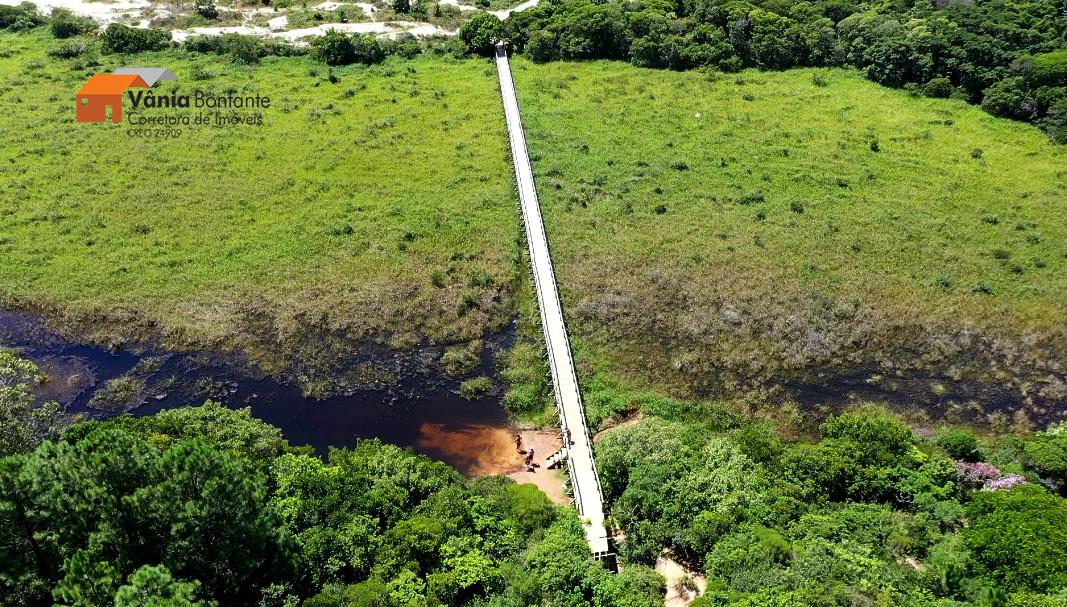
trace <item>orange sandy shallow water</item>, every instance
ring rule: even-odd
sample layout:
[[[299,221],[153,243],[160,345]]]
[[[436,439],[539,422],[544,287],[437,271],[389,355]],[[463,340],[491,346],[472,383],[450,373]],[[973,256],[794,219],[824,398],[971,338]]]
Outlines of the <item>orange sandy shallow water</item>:
[[[432,454],[452,463],[467,476],[505,475],[520,483],[531,483],[536,485],[556,503],[569,504],[571,499],[563,493],[564,475],[558,470],[547,470],[542,463],[563,444],[556,432],[531,430],[521,431],[524,449],[533,448],[535,452],[535,461],[542,465],[533,472],[526,472],[523,466],[523,455],[516,452],[514,442],[514,430],[497,426],[471,424],[458,428],[435,423],[422,423],[417,445],[421,451]]]

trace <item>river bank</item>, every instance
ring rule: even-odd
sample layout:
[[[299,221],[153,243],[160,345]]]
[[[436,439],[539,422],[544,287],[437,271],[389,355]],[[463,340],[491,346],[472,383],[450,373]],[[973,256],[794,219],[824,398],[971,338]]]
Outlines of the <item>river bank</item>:
[[[461,378],[450,378],[432,368],[442,348],[419,348],[413,351],[392,353],[396,364],[390,372],[376,370],[372,353],[347,362],[350,373],[364,376],[368,387],[348,388],[344,393],[326,398],[306,397],[297,383],[265,375],[236,355],[171,352],[147,345],[134,350],[83,345],[50,330],[33,314],[0,310],[0,347],[12,348],[39,365],[47,378],[41,388],[41,399],[58,401],[71,414],[100,419],[120,414],[147,415],[169,408],[199,404],[212,399],[234,408],[249,407],[254,416],[280,428],[291,443],[310,445],[323,454],[331,447],[351,446],[357,439],[374,437],[447,462],[469,475],[504,474],[519,470],[521,459],[503,457],[500,444],[507,445],[514,433],[501,400],[502,389],[496,378],[486,397],[469,399],[460,394]],[[510,346],[514,333],[514,325],[486,339],[477,366],[470,374],[495,378],[495,358]]]

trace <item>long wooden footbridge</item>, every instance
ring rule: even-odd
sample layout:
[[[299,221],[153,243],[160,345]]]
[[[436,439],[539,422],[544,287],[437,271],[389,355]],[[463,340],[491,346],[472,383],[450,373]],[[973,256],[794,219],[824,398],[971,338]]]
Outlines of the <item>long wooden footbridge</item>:
[[[565,459],[570,477],[574,502],[582,518],[587,541],[595,557],[602,558],[611,553],[604,521],[603,496],[593,456],[592,442],[587,426],[553,268],[539,204],[506,49],[502,43],[497,45],[496,60],[506,119],[535,285],[559,415],[565,443],[561,453],[554,455],[555,460]]]

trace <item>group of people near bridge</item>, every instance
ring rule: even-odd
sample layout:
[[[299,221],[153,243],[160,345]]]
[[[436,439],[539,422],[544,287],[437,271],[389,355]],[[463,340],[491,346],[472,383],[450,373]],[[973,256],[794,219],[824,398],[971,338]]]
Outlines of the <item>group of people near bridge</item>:
[[[529,450],[523,449],[523,440],[521,434],[517,433],[514,436],[516,451],[519,454],[524,456],[524,467],[527,472],[535,472],[538,465],[534,462],[535,450],[531,447]],[[560,436],[564,440],[564,445],[568,447],[573,444],[570,431],[567,427],[561,431]]]
[[[515,433],[515,442],[516,450],[518,454],[524,455],[524,467],[527,472],[536,472],[536,465],[534,462],[535,451],[532,447],[528,450],[523,450],[522,434]]]

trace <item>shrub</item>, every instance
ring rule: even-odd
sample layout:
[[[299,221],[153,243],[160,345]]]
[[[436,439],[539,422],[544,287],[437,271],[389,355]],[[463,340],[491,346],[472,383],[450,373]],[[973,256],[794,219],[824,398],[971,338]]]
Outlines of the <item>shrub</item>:
[[[98,26],[94,19],[83,17],[77,17],[69,10],[61,8],[56,8],[52,10],[49,26],[52,33],[56,38],[63,39],[91,32],[96,30]]]
[[[331,29],[312,43],[313,52],[318,59],[331,66],[346,65],[354,62],[354,51],[351,38],[339,31]]]
[[[986,89],[981,105],[988,112],[997,116],[1025,119],[1032,118],[1034,113],[1033,102],[1028,95],[1022,79],[1018,77],[1009,77]]]
[[[171,38],[170,32],[159,29],[145,29],[131,28],[113,22],[106,29],[101,37],[102,43],[102,51],[107,54],[124,53],[133,53],[163,50],[169,45]]]
[[[203,18],[211,20],[218,18],[219,14],[216,6],[213,0],[195,0],[195,12]]]
[[[80,56],[93,51],[93,44],[87,40],[72,40],[66,42],[55,48],[49,50],[48,53],[50,56],[62,59],[68,59]]]
[[[446,374],[451,377],[457,377],[468,374],[477,367],[482,348],[481,341],[476,341],[465,347],[459,347],[449,348],[441,358],[441,362]]]
[[[408,33],[401,33],[395,39],[383,41],[383,47],[387,55],[394,55],[409,59],[413,58],[422,52],[422,44],[418,38]]]
[[[535,30],[530,36],[525,48],[525,52],[534,62],[543,63],[559,59],[560,53],[558,39],[557,35],[553,32],[545,30]]]
[[[1051,139],[1057,143],[1063,144],[1067,144],[1067,95],[1064,98],[1057,101],[1050,106],[1045,117],[1039,123]]]
[[[1024,443],[1022,462],[1027,469],[1032,471],[1052,486],[1057,488],[1062,495],[1067,495],[1067,423],[1063,423],[1047,432],[1039,433]]]
[[[186,51],[191,52],[207,54],[224,54],[225,50],[224,41],[222,36],[192,36],[184,42],[183,47]]]
[[[876,411],[855,411],[830,418],[819,427],[823,438],[850,441],[864,451],[877,452],[884,454],[904,455],[910,452],[915,440],[909,427],[887,414]]]
[[[216,36],[192,36],[184,42],[183,47],[187,52],[221,55],[230,55],[234,62],[247,64],[257,62],[260,57],[267,56],[293,56],[305,54],[304,50],[287,43],[270,40],[265,40],[254,36],[230,33]]]
[[[299,47],[289,43],[277,40],[257,38],[259,40],[262,56],[273,56],[282,57],[301,56],[307,54],[308,51],[303,47]]]
[[[946,78],[935,78],[928,81],[924,87],[923,92],[927,97],[938,98],[948,98],[953,94],[954,88],[950,80]]]
[[[949,429],[938,432],[934,437],[933,442],[947,452],[952,459],[974,462],[980,461],[980,457],[977,440],[970,431],[962,429]]]
[[[10,29],[14,31],[22,31],[36,27],[44,23],[44,20],[38,12],[36,5],[30,2],[23,2],[16,6],[0,5],[0,29]]]
[[[372,35],[367,34],[363,35],[353,35],[352,42],[354,61],[366,65],[371,65],[380,63],[385,60],[386,54],[385,49],[380,40]]]
[[[242,36],[234,34],[227,34],[223,36],[225,45],[228,51],[230,58],[233,63],[245,65],[252,65],[258,63],[263,53],[261,43],[258,38],[251,36]]]
[[[765,194],[761,191],[757,191],[751,192],[745,194],[738,199],[738,204],[745,205],[760,203],[765,202]]]
[[[717,543],[705,561],[705,570],[728,582],[733,587],[751,591],[768,584],[776,575],[775,570],[788,561],[792,548],[788,541],[775,530],[750,524],[726,536]]]
[[[468,399],[477,399],[485,397],[490,391],[492,387],[491,380],[485,376],[480,376],[475,378],[462,382],[460,389],[461,394]]]

